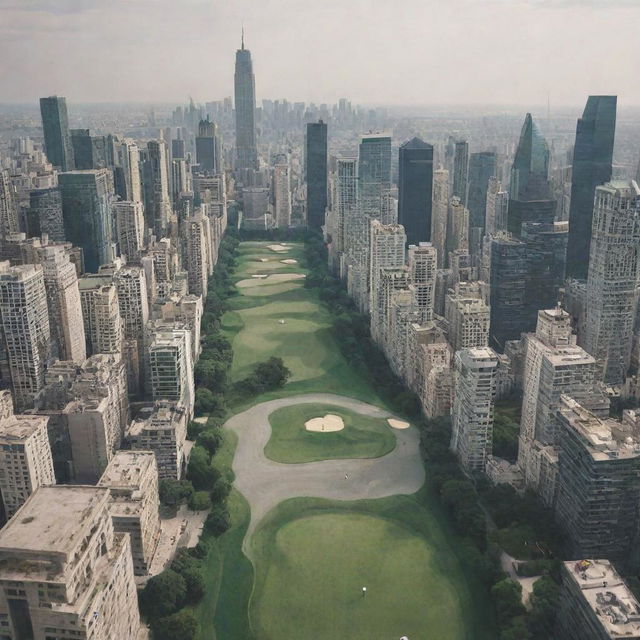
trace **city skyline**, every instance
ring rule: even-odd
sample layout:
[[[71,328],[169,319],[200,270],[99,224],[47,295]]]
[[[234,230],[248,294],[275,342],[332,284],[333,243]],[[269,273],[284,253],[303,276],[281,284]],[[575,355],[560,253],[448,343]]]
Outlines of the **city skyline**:
[[[144,99],[150,102],[172,102],[187,94],[200,100],[232,94],[233,78],[225,61],[239,45],[241,26],[244,22],[246,45],[254,55],[257,101],[267,96],[328,103],[346,95],[360,103],[416,106],[462,104],[556,105],[578,105],[586,94],[617,94],[623,106],[640,105],[640,90],[633,81],[633,61],[624,47],[634,36],[634,16],[640,15],[640,6],[626,0],[603,1],[557,0],[484,0],[478,4],[463,0],[441,4],[410,2],[401,12],[392,7],[345,6],[332,0],[319,9],[275,0],[254,5],[236,0],[223,7],[199,0],[177,6],[162,0],[129,3],[118,0],[102,5],[89,0],[60,3],[37,0],[28,3],[0,0],[0,57],[11,62],[0,73],[5,90],[2,99],[9,103],[28,103],[43,95],[64,95],[74,103],[117,102]],[[189,64],[203,56],[214,61],[204,83],[200,64]],[[94,56],[83,55],[90,43]],[[148,45],[162,40],[162,47]]]

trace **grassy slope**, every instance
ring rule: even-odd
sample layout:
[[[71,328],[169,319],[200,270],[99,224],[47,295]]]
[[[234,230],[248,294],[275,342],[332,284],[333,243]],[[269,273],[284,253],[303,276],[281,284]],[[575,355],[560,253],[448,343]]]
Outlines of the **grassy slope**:
[[[309,462],[334,458],[375,458],[389,453],[395,447],[395,438],[386,420],[362,415],[340,407],[322,404],[301,404],[276,410],[269,417],[272,429],[272,435],[265,448],[265,455],[276,462],[291,463]],[[328,413],[339,415],[343,419],[345,427],[342,431],[330,433],[318,433],[310,432],[305,429],[305,422],[316,417],[323,416]]]
[[[251,604],[251,619],[255,634],[262,640],[352,638],[356,640],[380,640],[405,635],[423,640],[487,640],[494,637],[491,620],[485,615],[490,609],[485,598],[470,586],[456,557],[450,533],[431,512],[422,507],[414,496],[395,496],[379,500],[341,502],[304,498],[289,500],[272,511],[253,537],[251,545],[258,572]],[[368,595],[363,600],[360,589],[366,584]]]

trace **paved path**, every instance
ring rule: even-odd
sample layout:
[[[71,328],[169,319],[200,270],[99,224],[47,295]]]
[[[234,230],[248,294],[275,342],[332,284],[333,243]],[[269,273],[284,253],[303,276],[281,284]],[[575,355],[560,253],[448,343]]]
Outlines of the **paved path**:
[[[397,446],[388,455],[373,459],[351,459],[329,460],[297,464],[285,464],[272,461],[265,456],[264,449],[271,435],[268,417],[273,411],[282,407],[305,403],[330,404],[340,406],[361,414],[379,418],[393,417],[389,413],[375,406],[342,396],[318,393],[301,395],[264,402],[232,417],[226,422],[225,427],[236,432],[239,437],[233,464],[236,477],[234,485],[248,501],[251,509],[251,519],[243,545],[244,552],[249,556],[247,541],[265,515],[280,502],[293,497],[315,497],[342,500],[354,500],[415,493],[424,484],[425,474],[419,451],[419,436],[416,429],[394,430]]]

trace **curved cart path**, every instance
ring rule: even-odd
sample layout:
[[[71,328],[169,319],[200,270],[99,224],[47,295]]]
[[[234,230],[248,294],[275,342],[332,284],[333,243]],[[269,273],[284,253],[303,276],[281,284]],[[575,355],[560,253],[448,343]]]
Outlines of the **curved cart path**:
[[[412,494],[419,490],[426,479],[419,451],[419,437],[417,429],[395,430],[396,446],[389,454],[376,459],[344,459],[295,464],[273,462],[265,456],[264,449],[271,435],[271,428],[268,417],[274,410],[288,406],[306,403],[333,404],[360,414],[380,418],[394,417],[391,414],[375,406],[346,397],[332,394],[314,393],[263,402],[235,415],[225,423],[225,428],[235,431],[239,438],[233,462],[233,470],[236,476],[234,485],[248,501],[251,511],[251,519],[243,544],[244,553],[249,555],[247,542],[264,516],[281,501],[297,497],[314,497],[341,500],[352,500],[384,497],[399,494]]]

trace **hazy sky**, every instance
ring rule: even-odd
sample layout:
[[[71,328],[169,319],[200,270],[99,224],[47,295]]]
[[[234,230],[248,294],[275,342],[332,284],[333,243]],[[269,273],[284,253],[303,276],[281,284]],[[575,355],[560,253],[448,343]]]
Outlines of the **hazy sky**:
[[[24,102],[55,93],[66,96],[70,102],[181,101],[191,94],[197,102],[232,96],[234,53],[240,42],[240,25],[244,21],[246,46],[252,51],[258,97],[327,102],[346,97],[361,103],[418,105],[472,103],[534,105],[545,104],[549,92],[552,105],[582,105],[589,93],[617,93],[620,106],[640,105],[638,26],[640,22],[640,0],[0,0],[0,102]]]

